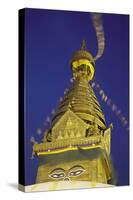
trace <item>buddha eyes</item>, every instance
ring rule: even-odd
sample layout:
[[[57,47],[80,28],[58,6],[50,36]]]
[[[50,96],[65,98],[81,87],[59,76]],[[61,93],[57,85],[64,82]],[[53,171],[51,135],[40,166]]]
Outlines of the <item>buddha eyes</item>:
[[[73,167],[69,170],[69,176],[78,176],[82,174],[85,170],[82,166],[78,165]]]
[[[80,176],[85,170],[82,166],[78,165],[77,165],[75,166],[74,166],[68,170],[66,172],[65,170],[61,168],[57,168],[55,169],[49,173],[49,177],[51,177],[53,179],[58,179],[56,180],[61,179],[65,180],[66,178]]]
[[[54,179],[60,179],[65,177],[65,170],[61,168],[57,168],[55,169],[51,172],[49,173],[49,177],[50,177]]]
[[[69,176],[77,176],[81,175],[84,171],[85,170],[76,170],[78,171],[71,172],[70,171]]]
[[[57,174],[55,173],[56,174],[51,174],[50,177],[56,179],[63,178],[64,177],[64,173]]]

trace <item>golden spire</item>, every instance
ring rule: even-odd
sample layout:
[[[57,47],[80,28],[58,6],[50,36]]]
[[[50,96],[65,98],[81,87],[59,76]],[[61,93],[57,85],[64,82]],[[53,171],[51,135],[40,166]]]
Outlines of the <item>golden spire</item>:
[[[74,57],[76,60],[72,62],[72,68],[74,79],[74,81],[71,87],[68,91],[64,93],[64,96],[62,100],[59,104],[52,118],[51,124],[50,127],[50,132],[48,132],[45,136],[44,142],[45,141],[47,141],[47,138],[50,134],[51,140],[51,144],[54,148],[54,139],[55,141],[58,137],[61,138],[65,137],[64,138],[68,137],[68,143],[70,142],[69,137],[66,132],[62,133],[62,131],[65,131],[66,125],[63,125],[63,122],[67,124],[67,120],[71,120],[74,127],[76,123],[75,120],[76,118],[79,123],[79,130],[80,128],[80,122],[84,128],[84,130],[82,134],[81,135],[85,137],[86,132],[88,128],[95,125],[98,128],[99,132],[102,128],[103,130],[107,127],[106,126],[104,115],[95,95],[89,83],[88,82],[88,78],[90,81],[92,77],[92,73],[94,73],[94,64],[92,64],[91,59],[90,53],[85,50],[86,48],[86,44],[85,40],[83,40],[81,50],[77,51]],[[73,135],[74,139],[79,133],[78,132],[74,134]],[[54,127],[58,127],[58,130],[56,134],[56,128]],[[60,146],[60,143],[57,145]],[[66,128],[69,129],[69,127]],[[84,54],[85,51],[85,56]],[[77,62],[76,64],[74,63]],[[65,126],[64,128],[62,127]]]
[[[76,52],[73,56],[71,60],[71,66],[74,78],[75,77],[76,77],[80,74],[81,76],[81,74],[85,75],[85,73],[88,79],[88,81],[92,80],[92,79],[94,75],[95,68],[95,64],[94,59],[90,52],[89,53],[86,49],[86,43],[84,39],[82,42],[82,44],[81,49]],[[79,73],[79,71],[81,71],[84,73]]]
[[[106,128],[105,118],[97,99],[88,81],[92,79],[94,74],[94,61],[92,56],[86,49],[86,44],[83,40],[81,50],[75,53],[72,59],[71,65],[74,78],[71,86],[66,93],[65,91],[62,101],[59,104],[56,110],[50,123],[50,128],[46,130],[41,144],[34,143],[33,148],[33,155],[36,154],[40,160],[41,165],[39,166],[37,178],[37,183],[49,181],[46,171],[42,174],[42,169],[48,169],[48,173],[51,166],[48,162],[46,165],[47,159],[53,160],[53,156],[55,156],[54,163],[61,154],[61,159],[58,159],[63,161],[63,168],[66,164],[70,169],[73,162],[75,158],[76,160],[78,155],[81,159],[82,155],[80,154],[79,149],[85,152],[86,150],[89,156],[89,152],[94,152],[94,161],[97,161],[97,158],[95,158],[95,154],[99,149],[100,155],[96,168],[102,170],[98,172],[99,174],[98,178],[102,172],[105,180],[97,178],[97,181],[100,181],[106,183],[111,177],[110,167],[107,155],[111,154],[110,153],[110,134],[111,128]],[[90,165],[92,166],[92,171],[88,171],[88,163],[86,169],[88,174],[87,176],[89,181],[93,181],[91,177],[89,180],[89,174],[93,174],[93,163],[97,162],[90,161]],[[74,159],[70,162],[65,161],[64,155],[68,153],[67,159],[71,158]],[[89,157],[86,156],[86,162],[88,162]],[[106,154],[101,152],[106,151]],[[84,166],[85,163],[81,161]],[[76,157],[73,157],[75,153]],[[60,166],[57,165],[55,168]],[[74,162],[77,163],[77,160]],[[102,161],[105,160],[105,162]]]
[[[103,113],[95,95],[91,87],[88,83],[88,80],[85,78],[77,78],[74,82],[72,86],[67,93],[67,94],[64,95],[62,102],[61,102],[56,110],[55,114],[53,117],[52,122],[52,126],[63,116],[68,109],[69,108],[81,119],[89,124],[93,123],[95,120],[95,122],[99,127],[104,128],[105,128],[105,119]]]

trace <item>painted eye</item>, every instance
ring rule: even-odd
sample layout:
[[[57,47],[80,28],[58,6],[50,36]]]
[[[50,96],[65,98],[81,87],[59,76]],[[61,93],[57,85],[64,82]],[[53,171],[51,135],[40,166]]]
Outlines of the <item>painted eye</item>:
[[[60,176],[56,174],[52,174],[51,177],[54,178],[58,178]]]
[[[62,173],[58,174],[52,174],[49,176],[55,179],[62,178],[64,177],[64,174]]]
[[[73,166],[69,171],[69,176],[78,176],[82,174],[85,170],[82,166],[76,165],[78,166]]]
[[[83,170],[77,170],[79,171],[70,172],[70,175],[68,176],[77,176],[83,173],[85,171]]]
[[[76,175],[80,175],[83,171],[84,170],[79,170],[75,172]]]
[[[60,173],[62,174],[59,174],[59,177],[64,177],[64,173]]]
[[[60,168],[57,168],[55,169],[49,173],[49,177],[53,179],[59,179],[64,178],[65,174],[65,173],[64,169]]]

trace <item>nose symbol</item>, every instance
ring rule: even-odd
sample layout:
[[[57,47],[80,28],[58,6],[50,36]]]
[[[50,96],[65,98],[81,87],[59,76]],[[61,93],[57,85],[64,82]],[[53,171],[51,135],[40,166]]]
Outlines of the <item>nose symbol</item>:
[[[65,176],[64,181],[70,181],[70,180],[67,176],[66,178]]]

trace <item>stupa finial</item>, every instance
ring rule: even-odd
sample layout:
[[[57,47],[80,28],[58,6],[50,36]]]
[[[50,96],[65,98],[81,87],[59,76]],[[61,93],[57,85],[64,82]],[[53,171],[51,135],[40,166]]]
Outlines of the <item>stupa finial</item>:
[[[86,41],[84,39],[82,42],[81,50],[86,50]]]

